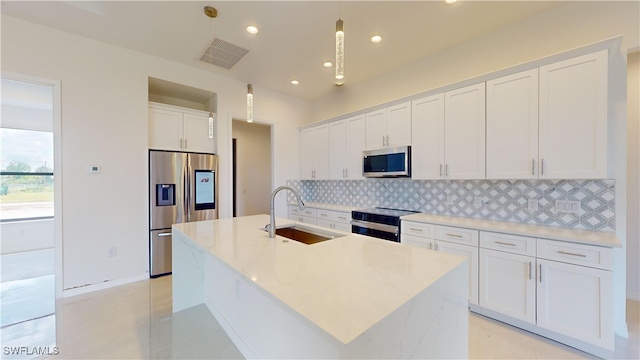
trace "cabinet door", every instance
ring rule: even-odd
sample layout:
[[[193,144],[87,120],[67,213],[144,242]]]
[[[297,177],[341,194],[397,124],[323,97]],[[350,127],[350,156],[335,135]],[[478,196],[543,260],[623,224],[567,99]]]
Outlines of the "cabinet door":
[[[209,138],[209,120],[208,115],[200,115],[185,113],[184,112],[183,119],[184,140],[183,147],[186,151],[206,153],[215,153],[215,143],[213,138]]]
[[[479,284],[479,305],[523,321],[535,324],[536,306],[536,293],[535,258],[521,255],[486,249],[480,249]]]
[[[315,179],[329,179],[329,129],[328,125],[323,125],[315,128],[314,135],[316,147],[315,150]]]
[[[538,326],[608,349],[613,349],[613,321],[611,315],[613,311],[612,298],[613,289],[611,272],[609,271],[545,260],[538,259],[537,310],[537,322]]]
[[[608,51],[604,50],[599,52],[540,67],[540,112],[539,116],[540,136],[540,159],[541,163],[540,178],[565,179],[586,179],[607,178],[607,96],[608,92],[607,75],[608,68],[607,61]]]
[[[417,179],[441,179],[444,175],[444,139],[445,135],[444,108],[444,93],[412,101],[412,178]]]
[[[304,180],[313,179],[315,168],[315,146],[314,131],[313,127],[308,129],[301,130],[300,139],[301,140],[300,145],[300,157],[301,161],[300,166],[301,172],[300,177]]]
[[[387,138],[386,146],[392,147],[410,145],[411,143],[411,102],[406,102],[401,104],[393,106],[387,108],[386,132]]]
[[[435,246],[435,240],[428,238],[406,234],[401,234],[401,243],[404,244],[424,248],[431,250],[434,250]]]
[[[366,149],[368,150],[381,148],[386,146],[386,123],[387,113],[385,108],[380,110],[374,111],[366,114]]]
[[[365,128],[365,114],[345,119],[346,125],[346,177],[349,179],[363,179],[362,173],[363,171],[363,160],[362,153],[365,148],[366,137]]]
[[[183,132],[183,116],[181,112],[167,110],[161,109],[149,108],[149,149],[166,150],[171,150],[178,151],[183,150],[182,136]]]
[[[445,174],[448,179],[485,179],[485,82],[445,93]]]
[[[435,240],[435,250],[443,252],[463,256],[469,260],[469,302],[478,305],[478,280],[479,282],[478,273],[478,247],[465,245],[462,245],[439,240]]]
[[[342,179],[346,177],[346,167],[345,163],[346,157],[346,120],[329,123],[329,179]]]
[[[538,68],[493,80],[487,82],[487,90],[486,149],[487,179],[534,179],[538,178],[536,167],[538,162]]]

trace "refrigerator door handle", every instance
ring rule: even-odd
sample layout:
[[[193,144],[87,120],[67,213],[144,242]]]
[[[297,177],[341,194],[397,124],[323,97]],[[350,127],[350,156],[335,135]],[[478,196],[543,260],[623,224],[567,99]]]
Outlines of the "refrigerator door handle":
[[[186,193],[185,200],[185,206],[186,222],[190,222],[191,220],[191,206],[190,202],[191,194],[191,185],[190,168],[188,165],[186,168],[186,172],[185,193]]]

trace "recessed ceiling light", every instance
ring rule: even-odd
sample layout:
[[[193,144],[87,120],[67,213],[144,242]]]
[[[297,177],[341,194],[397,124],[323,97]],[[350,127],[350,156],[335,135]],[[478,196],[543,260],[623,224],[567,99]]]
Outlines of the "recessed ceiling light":
[[[291,80],[291,84],[296,85],[300,84],[299,83],[299,81],[297,80]]]
[[[257,34],[258,32],[258,28],[252,25],[251,25],[246,28],[246,31],[251,34]]]
[[[445,3],[450,4],[452,4],[458,1],[456,0],[445,0]]]
[[[326,62],[324,62],[323,65],[325,68],[329,68],[333,66],[332,62],[328,61]]]
[[[381,36],[377,35],[371,37],[371,42],[375,43],[379,43],[382,39]]]

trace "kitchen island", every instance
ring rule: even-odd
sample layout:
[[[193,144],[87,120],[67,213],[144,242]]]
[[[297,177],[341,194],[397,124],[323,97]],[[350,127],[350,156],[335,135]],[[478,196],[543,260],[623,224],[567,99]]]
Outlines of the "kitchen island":
[[[263,228],[270,221],[268,214],[245,217],[173,225],[173,312],[204,303],[224,329],[244,356],[250,358],[468,358],[468,263],[464,258],[359,235],[334,231],[344,236],[311,245],[305,244],[279,236],[271,239]],[[296,222],[277,218],[278,227]]]

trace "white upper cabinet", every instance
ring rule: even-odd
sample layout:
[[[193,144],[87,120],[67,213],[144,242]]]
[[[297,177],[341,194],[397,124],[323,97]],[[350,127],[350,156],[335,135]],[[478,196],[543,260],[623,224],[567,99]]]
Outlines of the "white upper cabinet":
[[[182,151],[209,153],[215,153],[215,142],[213,138],[209,138],[209,114],[206,112],[160,104],[150,103],[149,108],[149,148],[159,150]]]
[[[347,179],[362,179],[363,161],[362,153],[365,148],[365,114],[352,117],[345,120],[346,126],[346,155],[345,162],[346,166],[345,173]]]
[[[540,67],[539,137],[540,179],[590,179],[607,177],[607,137],[608,51],[605,50]]]
[[[412,177],[415,179],[441,179],[444,175],[445,151],[444,138],[445,127],[444,108],[444,94],[442,93],[436,95],[412,101]]]
[[[301,147],[301,179],[312,179],[316,180],[329,178],[329,126],[327,124],[301,130]]]
[[[444,176],[448,179],[485,179],[485,82],[444,93],[445,95],[445,153]]]
[[[370,112],[366,114],[366,150],[388,147],[402,146],[411,144],[411,102],[406,102],[401,104]]]
[[[329,164],[330,168],[329,179],[362,179],[362,152],[365,146],[365,115],[363,114],[346,119],[329,123]]]
[[[344,120],[329,123],[329,163],[330,167],[329,176],[330,179],[342,179],[346,177],[346,121]]]
[[[486,148],[487,179],[538,179],[538,68],[530,70],[489,81],[485,84],[487,89],[486,100],[487,105],[486,112],[486,137],[487,141]]]

